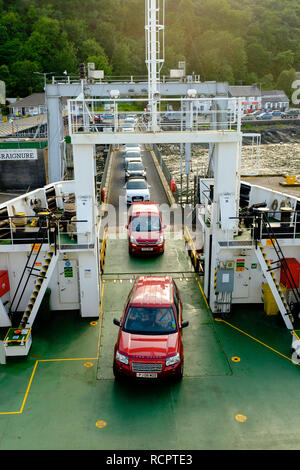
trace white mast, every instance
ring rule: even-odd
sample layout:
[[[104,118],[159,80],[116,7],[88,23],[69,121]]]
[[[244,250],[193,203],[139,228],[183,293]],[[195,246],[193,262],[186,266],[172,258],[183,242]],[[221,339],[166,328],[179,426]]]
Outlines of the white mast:
[[[165,6],[165,0],[145,0],[145,21],[146,43],[146,63],[148,70],[148,97],[151,108],[152,124],[152,130],[154,131],[158,130],[157,119],[157,104],[159,96],[160,70],[161,71],[164,61],[164,28]],[[163,44],[162,51],[162,56],[161,58],[160,41],[161,35]],[[162,13],[161,10],[161,2],[162,4]]]

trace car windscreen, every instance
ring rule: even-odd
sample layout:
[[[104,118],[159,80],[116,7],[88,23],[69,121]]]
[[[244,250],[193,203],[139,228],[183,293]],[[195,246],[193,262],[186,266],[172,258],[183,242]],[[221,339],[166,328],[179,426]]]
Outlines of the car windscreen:
[[[129,307],[123,327],[123,331],[133,334],[154,335],[160,335],[171,334],[177,332],[177,327],[174,315],[173,309],[170,307],[158,308],[160,307]]]
[[[137,180],[139,181],[129,181],[127,184],[127,189],[131,190],[140,189],[147,189],[147,184],[146,182],[142,180]]]
[[[143,171],[144,169],[143,165],[140,163],[129,163],[128,166],[128,170],[136,171],[139,170]]]
[[[125,157],[128,158],[139,158],[140,156],[140,152],[136,151],[128,151],[127,153],[126,151]]]
[[[161,227],[160,218],[159,216],[140,216],[138,217],[133,217],[131,225],[132,231],[141,232],[161,231]]]

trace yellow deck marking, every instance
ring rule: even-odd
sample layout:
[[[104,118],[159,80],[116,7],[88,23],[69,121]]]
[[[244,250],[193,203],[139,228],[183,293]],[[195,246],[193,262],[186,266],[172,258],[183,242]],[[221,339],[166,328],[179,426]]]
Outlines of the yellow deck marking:
[[[94,365],[93,362],[86,362],[85,361],[84,366],[88,368],[93,366]]]
[[[236,356],[235,356],[231,358],[233,362],[240,362],[240,358]]]
[[[21,407],[19,411],[1,412],[0,411],[0,415],[22,414],[27,400],[28,396],[36,371],[38,364],[42,362],[52,362],[75,361],[88,361],[85,364],[86,367],[90,367],[94,364],[89,361],[94,360],[98,361],[101,341],[102,319],[103,319],[103,299],[104,285],[102,284],[101,294],[101,298],[99,311],[100,315],[100,325],[98,337],[97,357],[81,358],[68,358],[46,359],[41,359],[36,361],[25,393]]]
[[[219,319],[215,319],[216,321],[225,323],[226,324],[232,328],[243,334],[247,336],[253,340],[257,342],[263,346],[269,349],[279,355],[283,357],[291,362],[296,365],[300,365],[300,364],[295,363],[292,359],[278,351],[271,347],[254,337],[242,330],[233,325],[226,321],[218,318]]]
[[[242,422],[242,423],[246,421],[247,419],[247,417],[245,415],[241,414],[237,414],[235,417],[237,421]]]
[[[107,424],[108,423],[104,420],[100,420],[96,422],[96,426],[99,428],[102,428],[106,426]]]
[[[210,310],[210,308],[205,295],[201,285],[200,281],[198,281],[198,285],[200,289],[202,295],[204,299],[206,305],[209,310]]]

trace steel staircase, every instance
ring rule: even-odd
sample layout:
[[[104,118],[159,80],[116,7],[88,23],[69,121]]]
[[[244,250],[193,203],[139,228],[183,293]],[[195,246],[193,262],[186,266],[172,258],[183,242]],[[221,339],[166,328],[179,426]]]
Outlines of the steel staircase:
[[[35,280],[35,285],[29,301],[23,316],[19,325],[19,328],[31,328],[32,326],[45,293],[58,259],[58,255],[55,251],[55,249],[51,244],[50,247],[40,271],[36,281]]]
[[[27,259],[17,287],[11,302],[8,314],[11,320],[15,311],[16,313],[19,306],[26,288],[29,281],[30,276],[37,276],[32,272],[38,270],[34,266],[37,260],[41,250],[42,245],[45,241],[47,235],[47,231],[41,227],[40,227],[37,233],[35,238],[35,242],[31,244],[31,250]],[[14,308],[15,301],[19,293],[23,280],[26,275],[27,272],[27,278],[25,282],[17,304]]]
[[[280,284],[275,275],[274,271],[272,267],[272,263],[268,260],[266,256],[267,256],[261,243],[259,240],[256,250],[256,254],[264,275],[266,279],[274,297],[286,326],[289,330],[293,330],[294,317],[287,301],[286,300],[281,288]]]
[[[269,285],[287,328],[291,330],[295,329],[294,325],[299,320],[300,306],[300,293],[278,241],[273,231],[267,216],[263,213],[261,216],[262,227],[265,232],[267,232],[268,237],[274,249],[277,259],[271,262],[268,260],[261,241],[257,241],[256,250],[256,254],[262,268],[264,274]],[[281,268],[284,272],[290,289],[293,295],[294,301],[287,301],[283,293],[274,271]]]

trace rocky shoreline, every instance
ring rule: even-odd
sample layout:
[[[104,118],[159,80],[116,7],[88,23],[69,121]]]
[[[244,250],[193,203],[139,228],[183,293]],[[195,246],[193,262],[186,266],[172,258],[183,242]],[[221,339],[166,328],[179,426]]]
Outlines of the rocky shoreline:
[[[272,143],[270,144],[283,143],[300,143],[300,125],[290,126],[285,127],[283,124],[278,126],[274,125],[275,126],[269,126],[263,129],[255,128],[253,130],[247,129],[242,129],[244,134],[246,134],[249,132],[256,132],[261,134],[261,144],[267,144]],[[244,144],[247,144],[247,139],[244,138]]]
[[[243,139],[241,176],[264,175],[296,175],[298,180],[300,177],[300,126],[288,127],[274,126],[266,129],[256,130],[247,130],[242,132],[257,132],[261,134],[261,145],[251,145],[251,139]],[[180,145],[159,145],[158,147],[162,154],[166,164],[179,189],[181,184],[180,165]],[[192,145],[191,156],[191,165],[190,182],[192,182],[198,170],[199,175],[203,175],[207,168],[208,164],[208,145],[196,145]],[[183,184],[182,189],[184,194],[186,190],[186,181],[184,157],[183,155]]]

